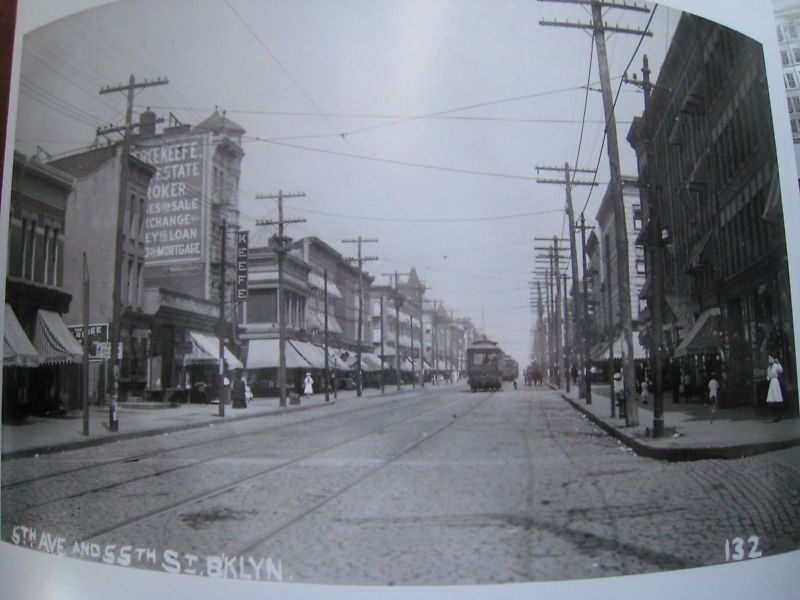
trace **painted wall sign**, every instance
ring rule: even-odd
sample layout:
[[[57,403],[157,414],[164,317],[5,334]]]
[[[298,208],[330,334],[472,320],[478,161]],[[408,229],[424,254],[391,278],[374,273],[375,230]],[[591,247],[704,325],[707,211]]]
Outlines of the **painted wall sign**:
[[[205,219],[207,199],[205,198],[203,181],[205,153],[205,145],[200,135],[181,139],[170,138],[167,143],[150,147],[141,146],[131,151],[137,158],[156,167],[157,171],[148,188],[148,196],[144,226],[145,260],[147,265],[200,262],[205,258],[206,244]]]

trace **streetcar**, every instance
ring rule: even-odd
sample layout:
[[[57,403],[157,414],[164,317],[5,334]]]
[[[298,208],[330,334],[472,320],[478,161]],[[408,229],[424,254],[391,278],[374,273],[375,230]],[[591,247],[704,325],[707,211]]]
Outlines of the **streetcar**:
[[[517,361],[510,356],[504,354],[502,361],[502,379],[505,381],[513,381],[517,379],[519,374],[519,366]]]
[[[497,343],[489,340],[480,340],[472,343],[467,350],[467,363],[468,381],[470,388],[473,392],[480,390],[499,390],[502,386],[502,361],[504,354],[502,349],[498,347]]]

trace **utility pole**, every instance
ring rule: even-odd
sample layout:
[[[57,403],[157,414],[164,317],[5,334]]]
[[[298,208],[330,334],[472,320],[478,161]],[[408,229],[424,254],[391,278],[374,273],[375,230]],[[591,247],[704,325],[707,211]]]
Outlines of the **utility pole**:
[[[362,371],[361,366],[362,344],[363,320],[363,262],[379,260],[376,256],[362,257],[362,244],[379,242],[377,239],[373,239],[361,238],[360,236],[356,239],[350,239],[342,240],[343,243],[353,243],[357,244],[357,257],[351,257],[344,259],[351,262],[357,262],[358,266],[358,321],[357,344],[357,357],[356,386],[357,396],[361,398],[362,392]]]
[[[560,271],[561,261],[565,259],[560,255],[564,250],[559,247],[559,241],[566,241],[554,236],[550,238],[534,238],[538,241],[552,241],[552,246],[534,247],[538,250],[545,251],[550,265],[548,272],[551,288],[551,300],[555,300],[552,311],[553,319],[554,336],[553,355],[550,363],[556,365],[561,362],[560,372],[556,380],[557,385],[561,388],[561,380],[566,369],[566,353],[562,353],[562,339]],[[568,348],[568,340],[564,340],[564,348]]]
[[[584,303],[582,303],[583,313],[582,317],[584,325],[583,328],[584,375],[586,384],[585,389],[586,392],[585,397],[587,405],[592,403],[591,382],[591,376],[589,368],[591,358],[590,355],[590,338],[589,333],[590,329],[588,308],[589,304],[588,289],[588,284],[589,276],[587,268],[586,243],[586,238],[585,233],[587,229],[593,229],[593,227],[585,225],[584,213],[582,212],[580,218],[581,243],[582,253],[583,291]]]
[[[609,329],[608,333],[609,353],[609,381],[610,387],[611,409],[610,415],[613,419],[616,415],[616,402],[614,380],[615,369],[614,368],[614,350],[613,346],[615,337],[612,300],[611,277],[611,271],[610,248],[608,244],[604,244],[604,248],[606,271],[606,284],[608,313]]]
[[[570,375],[571,351],[572,345],[569,341],[570,337],[569,332],[569,315],[567,297],[567,274],[562,272],[564,303],[564,335],[565,339],[564,354],[564,361],[565,365],[564,376],[566,382],[565,385],[565,390],[568,394],[570,391]]]
[[[286,333],[286,317],[283,302],[283,284],[284,260],[287,253],[286,245],[288,240],[283,233],[285,225],[295,223],[305,222],[305,219],[284,219],[283,210],[283,200],[287,198],[305,197],[305,192],[287,193],[279,190],[277,194],[263,194],[256,195],[256,199],[277,199],[279,216],[277,221],[267,220],[257,220],[255,224],[259,226],[270,225],[278,225],[276,252],[278,265],[278,276],[277,307],[279,327],[279,358],[278,381],[281,408],[286,406],[286,357],[285,353]]]
[[[380,381],[380,388],[382,395],[385,391],[384,372],[384,321],[385,317],[384,312],[384,296],[381,292],[380,301],[380,346],[381,350],[380,355],[381,364]]]
[[[433,299],[433,309],[431,321],[432,329],[432,362],[433,370],[432,383],[437,386],[438,364],[438,340],[437,317],[437,300]]]
[[[653,85],[650,80],[650,72],[648,58],[645,54],[643,58],[642,81],[638,82],[634,73],[633,80],[623,77],[625,82],[641,88],[644,93],[644,111],[642,123],[645,151],[649,156],[639,189],[645,190],[646,205],[648,209],[647,234],[647,248],[649,252],[648,276],[650,292],[648,300],[651,311],[650,337],[655,366],[655,378],[653,428],[653,438],[664,437],[663,370],[664,357],[663,352],[663,245],[661,219],[661,207],[660,186],[652,179],[653,163],[657,164],[657,154],[653,145],[654,134],[649,112],[649,102]]]
[[[328,270],[324,268],[323,275],[324,288],[323,291],[324,313],[324,347],[325,351],[324,366],[324,380],[325,402],[329,402],[329,384],[330,380],[329,367],[329,340],[328,317]]]
[[[593,186],[599,185],[594,181],[573,180],[573,174],[578,172],[583,173],[595,173],[594,169],[575,168],[571,169],[568,162],[563,166],[564,180],[550,179],[537,179],[537,183],[565,185],[566,195],[566,208],[568,220],[572,224],[570,228],[570,258],[575,310],[575,315],[581,314],[582,303],[579,289],[578,280],[577,251],[574,226],[575,222],[571,193],[572,187],[576,185]],[[587,384],[586,373],[588,369],[585,358],[580,352],[580,371],[582,375],[579,390],[579,398],[585,397]],[[536,166],[537,172],[542,171],[561,171],[562,167]],[[580,338],[583,328],[575,326],[575,337],[576,341]],[[578,324],[580,320],[576,319],[573,323]]]
[[[83,254],[83,333],[82,344],[83,348],[82,365],[82,406],[83,428],[83,435],[89,436],[89,352],[89,324],[90,316],[90,281],[86,255],[85,251]]]
[[[123,138],[120,159],[120,168],[119,191],[117,202],[116,229],[114,252],[114,277],[112,293],[112,312],[111,335],[112,368],[107,379],[108,388],[111,392],[110,415],[110,431],[118,431],[117,408],[119,397],[119,374],[121,357],[119,351],[121,320],[121,277],[124,249],[124,217],[126,209],[128,190],[130,152],[134,91],[138,89],[168,84],[167,78],[151,81],[136,82],[135,77],[131,74],[127,85],[106,86],[100,89],[99,95],[117,92],[126,92],[127,98],[125,125],[121,127],[113,127],[97,131],[98,136],[123,131]]]
[[[420,312],[420,383],[420,387],[424,388],[425,382],[424,358],[425,354],[424,337],[424,322],[423,299],[423,295],[427,288],[420,282],[418,289],[418,297]],[[412,337],[413,335],[413,327],[412,329]]]
[[[225,317],[224,313],[225,303],[226,248],[227,244],[227,220],[223,219],[220,229],[221,240],[220,281],[219,316],[218,329],[219,348],[218,363],[219,401],[219,417],[225,417],[225,408],[224,363]]]
[[[617,135],[605,40],[605,31],[643,36],[653,36],[649,31],[610,26],[603,22],[602,9],[608,7],[649,13],[650,9],[643,6],[593,0],[567,0],[577,4],[590,4],[592,12],[592,23],[564,23],[540,21],[541,25],[579,28],[592,30],[598,58],[598,68],[605,114],[608,156],[611,179],[609,186],[613,202],[620,311],[625,348],[623,364],[623,376],[625,392],[626,416],[626,425],[633,426],[638,425],[638,409],[635,396],[635,372],[629,272],[628,246]]]

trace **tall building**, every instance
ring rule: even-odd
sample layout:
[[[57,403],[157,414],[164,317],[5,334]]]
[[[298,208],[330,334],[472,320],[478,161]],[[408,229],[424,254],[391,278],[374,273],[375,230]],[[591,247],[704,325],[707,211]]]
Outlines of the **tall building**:
[[[764,386],[768,355],[778,356],[784,366],[784,387],[791,396],[796,394],[795,360],[787,259],[773,131],[762,45],[732,30],[688,13],[682,15],[657,80],[646,115],[634,120],[628,138],[636,152],[644,195],[645,219],[649,219],[652,201],[657,198],[661,207],[661,239],[664,246],[662,280],[666,351],[693,375],[694,381],[705,382],[712,373],[722,379],[724,403],[756,405],[766,397]]]
[[[238,224],[238,184],[243,153],[241,145],[242,128],[217,111],[197,126],[173,122],[157,134],[155,114],[148,110],[140,114],[137,134],[132,138],[127,189],[124,193],[120,331],[122,352],[119,381],[121,398],[167,399],[177,392],[182,400],[194,383],[210,384],[212,394],[218,378],[219,337],[235,342],[235,229]],[[75,176],[77,183],[67,212],[69,259],[65,266],[65,286],[74,293],[82,284],[82,254],[86,254],[92,281],[91,322],[108,327],[112,319],[113,259],[116,252],[113,228],[107,225],[116,221],[120,182],[121,145],[117,143],[72,154],[49,163]],[[67,316],[70,326],[82,323],[82,303],[77,302]],[[232,351],[226,347],[224,358],[227,368],[242,367]],[[222,266],[223,242],[226,259]]]

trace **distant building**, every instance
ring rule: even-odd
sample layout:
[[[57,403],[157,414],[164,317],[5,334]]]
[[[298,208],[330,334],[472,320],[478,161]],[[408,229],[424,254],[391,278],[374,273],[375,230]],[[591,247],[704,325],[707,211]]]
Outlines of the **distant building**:
[[[673,359],[678,359],[697,381],[705,381],[712,372],[723,379],[723,403],[756,405],[766,398],[764,386],[768,354],[778,355],[784,366],[785,389],[793,397],[796,393],[795,357],[787,259],[773,130],[762,45],[732,30],[690,14],[682,14],[651,97],[648,113],[634,120],[627,138],[637,152],[640,178],[645,190],[645,218],[649,218],[649,203],[653,193],[660,197],[662,234],[666,230],[662,280],[666,349]],[[645,123],[655,133],[652,143],[645,136]]]
[[[773,4],[776,26],[776,33],[778,41],[788,108],[790,124],[794,143],[795,161],[800,173],[800,4],[795,0],[773,0]]]
[[[64,287],[65,259],[72,259],[65,243],[67,228],[66,212],[75,181],[69,174],[15,151],[11,186],[4,318],[5,322],[3,360],[3,418],[46,413],[80,407],[81,397],[70,384],[79,381],[82,348],[61,318],[69,312],[74,296]]]
[[[597,214],[599,251],[600,282],[603,292],[599,297],[600,315],[600,322],[607,333],[610,325],[614,334],[614,358],[621,358],[625,350],[624,338],[621,328],[619,289],[617,264],[616,230],[611,186],[606,191]],[[634,359],[646,359],[646,353],[639,340],[641,313],[645,306],[638,296],[645,282],[644,248],[635,241],[642,227],[642,210],[639,190],[636,177],[622,176],[622,189],[628,247],[629,281],[629,299],[633,327]],[[590,357],[594,360],[608,359],[609,344],[604,340],[594,345]]]

